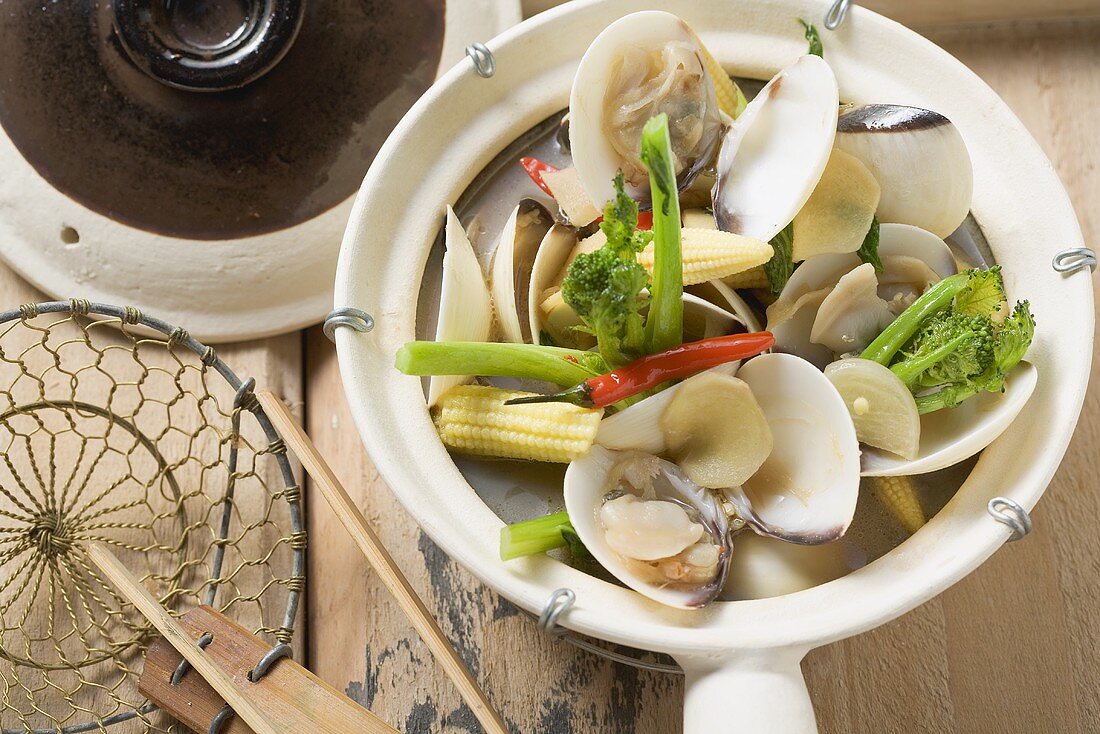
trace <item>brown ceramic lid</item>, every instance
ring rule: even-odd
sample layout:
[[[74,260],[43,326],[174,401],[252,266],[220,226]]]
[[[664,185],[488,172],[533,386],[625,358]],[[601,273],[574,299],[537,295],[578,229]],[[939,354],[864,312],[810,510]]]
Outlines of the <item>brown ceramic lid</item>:
[[[55,188],[82,205],[113,220],[141,230],[186,239],[235,239],[283,230],[317,216],[353,195],[380,145],[409,106],[432,82],[439,64],[444,28],[443,0],[120,0],[116,6],[105,0],[5,0],[0,18],[0,124],[22,156]]]

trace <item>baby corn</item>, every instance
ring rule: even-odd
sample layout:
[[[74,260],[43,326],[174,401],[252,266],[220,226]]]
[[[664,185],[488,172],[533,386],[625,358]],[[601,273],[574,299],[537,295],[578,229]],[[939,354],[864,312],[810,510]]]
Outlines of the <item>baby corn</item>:
[[[716,230],[684,228],[682,234],[683,284],[688,286],[741,273],[768,262],[773,254],[772,245],[746,237]],[[654,264],[654,247],[651,243],[638,256],[638,260],[652,275]]]
[[[432,414],[438,432],[445,446],[460,452],[475,455],[559,463],[567,463],[588,453],[597,433],[602,411],[582,408],[564,403],[550,403],[504,406],[506,400],[533,395],[528,393],[478,385],[466,385],[453,388],[442,396]]]
[[[717,61],[710,53],[696,36],[703,55],[707,71],[713,80],[718,104],[720,109],[732,118],[736,119],[746,107],[748,102],[743,93]]]
[[[872,493],[881,502],[904,529],[911,534],[917,532],[927,521],[920,503],[916,488],[912,478],[907,476],[888,476],[884,477],[868,477]]]

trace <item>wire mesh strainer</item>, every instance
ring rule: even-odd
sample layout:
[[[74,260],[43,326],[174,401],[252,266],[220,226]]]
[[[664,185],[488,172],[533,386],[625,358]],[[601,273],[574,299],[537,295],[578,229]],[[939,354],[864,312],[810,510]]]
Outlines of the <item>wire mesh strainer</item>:
[[[0,314],[0,732],[175,732],[184,730],[146,702],[137,690],[143,650],[155,632],[101,577],[84,550],[92,540],[107,544],[167,608],[181,612],[203,603],[211,605],[257,633],[284,643],[290,641],[304,581],[305,540],[300,492],[282,442],[252,396],[252,379],[243,382],[207,347],[177,328],[133,310],[76,300],[28,305]]]

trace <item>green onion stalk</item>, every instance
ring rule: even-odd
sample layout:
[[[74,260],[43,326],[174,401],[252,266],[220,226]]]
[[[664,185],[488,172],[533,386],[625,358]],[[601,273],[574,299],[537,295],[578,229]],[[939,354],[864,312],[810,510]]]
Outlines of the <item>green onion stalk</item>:
[[[567,512],[563,511],[543,517],[508,525],[501,529],[500,542],[500,558],[505,561],[524,556],[539,554],[556,548],[565,547],[568,543],[566,535],[574,533]]]
[[[414,341],[404,345],[396,352],[395,365],[398,370],[408,375],[464,375],[499,376],[547,381],[564,387],[571,386],[607,371],[607,367],[600,355],[585,351],[538,345],[489,342],[450,342]]]
[[[683,341],[683,270],[681,244],[681,223],[677,184],[672,162],[673,157],[667,115],[663,113],[647,121],[642,134],[641,158],[649,171],[653,209],[654,267],[649,310],[646,322],[646,348],[649,353],[660,352],[680,345]]]

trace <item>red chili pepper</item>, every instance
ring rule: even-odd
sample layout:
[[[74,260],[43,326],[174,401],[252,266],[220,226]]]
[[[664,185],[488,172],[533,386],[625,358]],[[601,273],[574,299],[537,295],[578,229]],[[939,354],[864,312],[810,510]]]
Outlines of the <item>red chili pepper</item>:
[[[653,230],[653,215],[652,211],[641,211],[638,215],[636,228],[640,230]]]
[[[548,195],[553,197],[553,193],[542,178],[542,173],[547,171],[556,173],[559,169],[545,162],[533,157],[521,157],[519,162],[533,182],[543,191]]]
[[[650,389],[670,380],[687,377],[707,369],[736,360],[751,357],[773,346],[775,339],[768,331],[723,336],[687,343],[661,353],[646,356],[609,373],[588,379],[572,388],[555,394],[508,400],[505,405],[548,402],[566,402],[585,407],[603,407]]]

